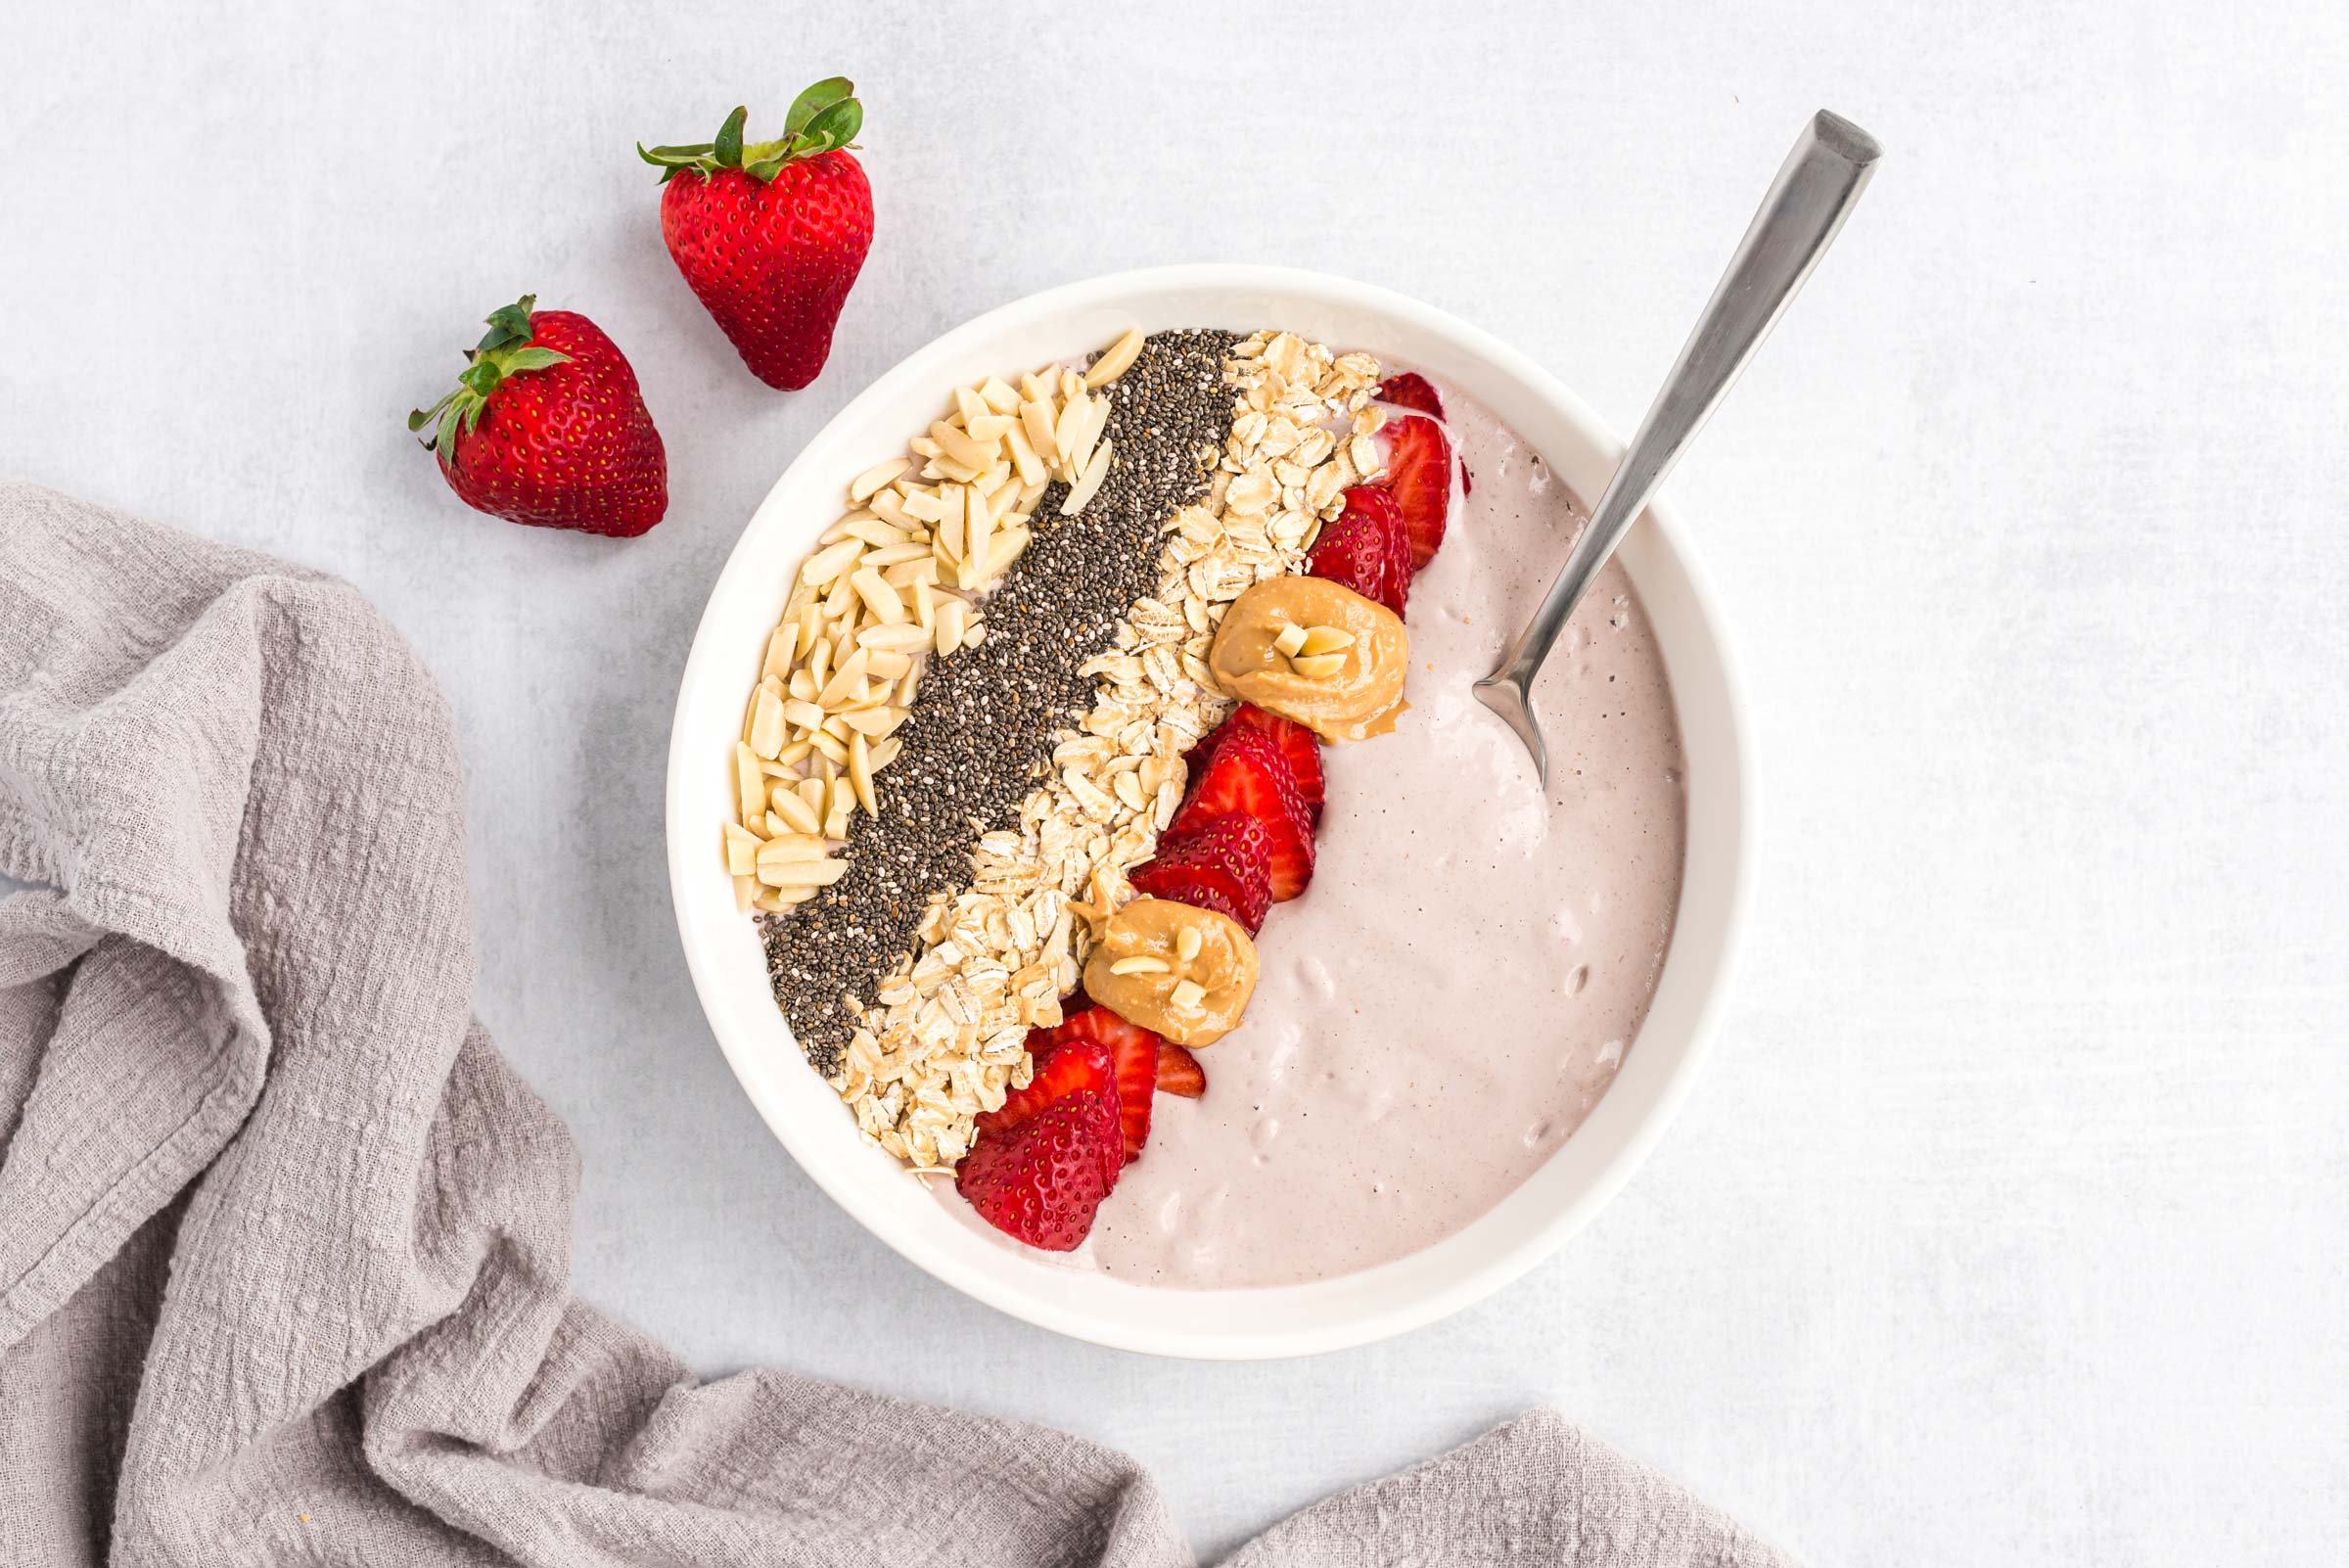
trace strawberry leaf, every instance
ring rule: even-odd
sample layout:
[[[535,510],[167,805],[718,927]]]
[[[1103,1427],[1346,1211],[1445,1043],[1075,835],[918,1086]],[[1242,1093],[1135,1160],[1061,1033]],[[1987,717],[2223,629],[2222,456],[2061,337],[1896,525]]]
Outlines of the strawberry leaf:
[[[744,125],[747,119],[747,107],[738,107],[728,116],[717,135],[713,154],[716,165],[721,168],[739,168],[742,162]]]
[[[528,346],[509,353],[503,357],[503,369],[509,375],[519,372],[541,369],[570,361],[571,356],[556,350],[535,346]]]
[[[825,108],[808,122],[804,133],[809,151],[818,153],[849,145],[861,127],[861,106],[852,97]]]
[[[853,93],[852,83],[847,77],[833,77],[818,82],[806,89],[793,103],[787,115],[784,127],[786,138],[794,136],[807,127],[819,114],[850,98]]]

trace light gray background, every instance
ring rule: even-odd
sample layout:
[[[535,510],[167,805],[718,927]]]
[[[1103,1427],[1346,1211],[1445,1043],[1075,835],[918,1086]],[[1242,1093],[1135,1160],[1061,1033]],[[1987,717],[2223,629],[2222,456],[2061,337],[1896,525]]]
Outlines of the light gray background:
[[[2346,361],[2349,27],[2339,7],[1949,5],[1034,7],[617,5],[236,8],[170,3],[16,8],[0,55],[0,468],[347,575],[412,638],[451,692],[469,754],[484,1018],[579,1139],[578,1286],[714,1372],[763,1361],[1076,1430],[1138,1453],[1209,1552],[1302,1503],[1547,1400],[1819,1563],[2333,1561],[2349,1524],[2349,1080]],[[1484,1307],[1382,1348],[1266,1367],[1186,1366],[1075,1345],[993,1314],[906,1267],[814,1191],[737,1093],[691,994],[668,907],[660,808],[668,719],[690,630],[739,526],[798,446],[868,379],[946,327],[1038,287],[1137,263],[1227,257],[1318,266],[1405,290],[1511,338],[1627,429],[1636,418],[1799,122],[1825,104],[1878,132],[1891,155],[1843,240],[1673,485],[1731,612],[1756,710],[1767,799],[1759,912],[1724,1040],[1680,1124],[1627,1192],[1556,1260]],[[631,141],[706,137],[737,100],[770,127],[801,84],[838,69],[860,81],[880,235],[824,377],[798,395],[755,384],[673,274]],[[633,358],[671,452],[672,512],[649,538],[619,544],[510,528],[459,507],[399,422],[445,386],[484,312],[526,290],[599,320]]]

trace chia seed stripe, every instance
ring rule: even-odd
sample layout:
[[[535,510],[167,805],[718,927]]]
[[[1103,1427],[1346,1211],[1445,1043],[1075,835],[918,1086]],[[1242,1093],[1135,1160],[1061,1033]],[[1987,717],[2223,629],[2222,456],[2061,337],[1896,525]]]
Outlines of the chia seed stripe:
[[[1056,482],[1038,500],[1032,543],[982,607],[988,633],[979,648],[930,662],[899,738],[898,759],[876,781],[879,814],[853,817],[841,879],[787,915],[760,918],[771,987],[809,1062],[825,1077],[835,1073],[854,1026],[842,998],[871,999],[877,982],[917,947],[916,933],[931,896],[970,886],[976,842],[988,830],[1017,826],[1019,808],[1047,766],[1054,740],[1091,710],[1095,686],[1078,669],[1113,644],[1117,624],[1133,603],[1158,588],[1163,523],[1207,494],[1209,465],[1229,435],[1235,399],[1223,381],[1223,360],[1238,335],[1199,329],[1152,334],[1132,366],[1107,389],[1110,407],[1103,434],[1114,445],[1113,465],[1092,500],[1073,519],[1056,516],[1067,488]]]

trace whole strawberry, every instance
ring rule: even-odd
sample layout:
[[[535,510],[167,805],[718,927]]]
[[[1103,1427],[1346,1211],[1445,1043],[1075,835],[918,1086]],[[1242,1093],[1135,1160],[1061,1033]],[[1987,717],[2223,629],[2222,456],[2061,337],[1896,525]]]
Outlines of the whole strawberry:
[[[794,390],[809,385],[825,363],[838,318],[871,245],[873,220],[870,189],[863,170],[849,150],[861,124],[861,109],[847,78],[831,78],[806,89],[791,107],[781,140],[744,145],[745,108],[736,108],[712,143],[637,149],[643,160],[663,169],[662,228],[669,251],[686,281],[755,375],[774,388]]]
[[[626,358],[601,330],[581,314],[533,310],[534,297],[528,296],[488,316],[489,331],[469,354],[458,388],[407,420],[411,433],[434,427],[424,444],[437,452],[443,477],[466,505],[517,523],[617,536],[642,535],[663,518],[667,504],[665,450]]]

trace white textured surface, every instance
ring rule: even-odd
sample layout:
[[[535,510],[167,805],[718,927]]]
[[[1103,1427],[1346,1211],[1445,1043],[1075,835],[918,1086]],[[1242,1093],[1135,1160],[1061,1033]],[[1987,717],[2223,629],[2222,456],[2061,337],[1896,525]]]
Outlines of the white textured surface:
[[[484,1017],[580,1140],[579,1285],[714,1371],[764,1361],[1084,1431],[1152,1461],[1209,1552],[1322,1491],[1408,1460],[1544,1398],[1819,1562],[2331,1562],[2349,1526],[2349,996],[2345,427],[2349,21],[2315,2],[2236,23],[2207,5],[1843,8],[1813,0],[1773,19],[1750,7],[1433,10],[1192,5],[1120,12],[889,7],[698,12],[574,2],[526,21],[449,6],[358,21],[172,5],[21,12],[2,63],[0,468],[346,574],[413,639],[449,687],[472,759]],[[1317,265],[1413,292],[1518,341],[1627,428],[1636,417],[1801,117],[1824,103],[1871,127],[1891,154],[1847,235],[1674,485],[1730,606],[1756,705],[1767,791],[1761,914],[1724,1045],[1674,1134],[1624,1196],[1557,1260],[1484,1308],[1391,1345],[1304,1363],[1200,1368],[1083,1348],[1002,1319],[918,1275],[823,1201],[766,1136],[708,1039],[675,947],[659,845],[661,757],[687,632],[736,529],[796,445],[870,376],[949,324],[1044,284],[1144,261],[1227,257]],[[826,376],[796,396],[752,382],[671,271],[630,141],[703,136],[741,98],[771,121],[800,84],[832,69],[860,78],[881,233]],[[672,515],[650,538],[620,545],[510,529],[462,510],[398,426],[442,385],[481,313],[526,290],[596,317],[631,354],[672,452]]]

